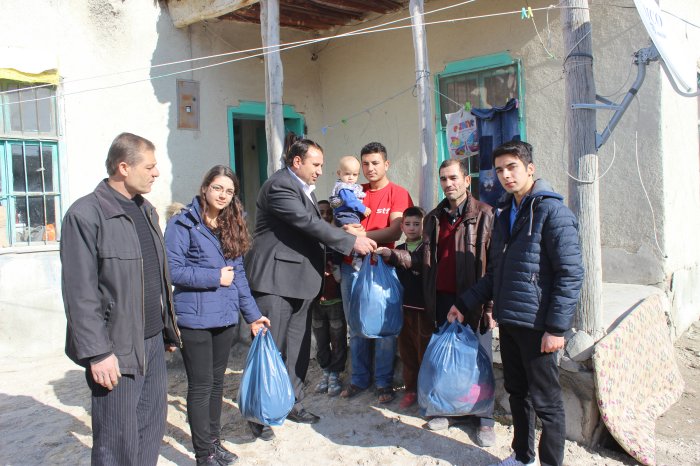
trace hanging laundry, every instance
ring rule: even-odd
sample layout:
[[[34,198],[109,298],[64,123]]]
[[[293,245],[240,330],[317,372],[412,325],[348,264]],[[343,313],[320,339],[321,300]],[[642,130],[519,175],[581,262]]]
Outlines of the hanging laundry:
[[[446,141],[450,158],[461,158],[476,155],[479,149],[478,142],[476,119],[473,115],[461,108],[458,112],[445,115],[447,123],[446,130]]]
[[[519,105],[518,99],[510,99],[504,107],[482,108],[474,108],[471,112],[476,118],[480,160],[479,195],[480,200],[493,206],[497,206],[499,199],[505,192],[497,178],[492,160],[493,150],[500,145],[511,140],[521,140],[518,109]]]

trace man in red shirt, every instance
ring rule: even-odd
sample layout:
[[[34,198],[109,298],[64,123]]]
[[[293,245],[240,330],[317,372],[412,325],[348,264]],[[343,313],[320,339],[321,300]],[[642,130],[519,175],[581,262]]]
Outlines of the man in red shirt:
[[[360,225],[345,225],[344,228],[355,234],[364,234],[381,246],[392,248],[401,235],[401,222],[404,210],[413,205],[410,195],[406,189],[388,180],[386,173],[389,166],[386,149],[381,143],[373,142],[364,146],[361,151],[361,158],[363,174],[369,183],[362,185],[366,195],[362,202],[371,210],[371,214],[363,219]],[[390,403],[395,397],[393,389],[394,361],[397,341],[395,336],[373,339],[364,338],[350,327],[350,344],[352,373],[351,382],[340,395],[346,398],[352,397],[370,386],[372,375],[372,349],[374,349],[374,380],[376,385],[380,403]],[[357,273],[347,259],[341,266],[341,290],[345,315],[348,322],[350,292]]]

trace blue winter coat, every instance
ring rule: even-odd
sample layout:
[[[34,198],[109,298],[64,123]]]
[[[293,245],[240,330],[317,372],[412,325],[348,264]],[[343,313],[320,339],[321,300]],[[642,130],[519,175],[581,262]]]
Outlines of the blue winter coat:
[[[464,315],[471,309],[480,309],[481,304],[493,299],[493,317],[498,323],[543,330],[559,337],[572,326],[584,274],[578,235],[578,223],[574,215],[562,202],[563,197],[553,191],[546,181],[539,179],[535,183],[530,194],[523,199],[517,216],[510,232],[510,216],[512,195],[507,195],[501,212],[495,222],[493,229],[486,275],[458,299],[456,306]]]
[[[225,259],[219,240],[202,222],[199,197],[197,196],[183,211],[170,219],[165,230],[165,241],[172,282],[174,286],[174,303],[178,326],[193,329],[218,328],[238,324],[238,310],[242,312],[244,319],[249,323],[259,319],[262,315],[252,297],[244,269],[242,256],[231,259]],[[220,286],[221,269],[226,266],[233,266],[234,279],[229,287]]]

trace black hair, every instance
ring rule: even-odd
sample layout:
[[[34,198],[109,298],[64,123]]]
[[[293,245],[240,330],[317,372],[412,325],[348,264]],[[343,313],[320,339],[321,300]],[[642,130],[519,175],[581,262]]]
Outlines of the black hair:
[[[404,210],[403,214],[403,218],[410,217],[417,217],[421,219],[423,219],[425,215],[425,210],[418,206],[411,206]]]
[[[298,156],[301,157],[302,161],[305,159],[310,148],[315,148],[322,152],[324,152],[320,145],[309,139],[305,139],[301,138],[294,141],[289,147],[286,153],[284,161],[286,166],[288,167],[292,166],[294,158]]]
[[[105,164],[108,176],[114,175],[117,171],[118,167],[121,162],[126,162],[129,166],[133,166],[139,163],[143,157],[142,152],[147,151],[155,151],[155,147],[152,142],[142,137],[129,133],[125,132],[118,135],[113,141],[109,149]]]
[[[440,165],[438,172],[444,168],[457,164],[459,165],[460,171],[464,176],[469,176],[468,158],[464,158],[458,159],[452,158],[444,160]]]
[[[512,140],[497,147],[492,154],[492,161],[495,163],[496,158],[503,155],[512,155],[518,158],[526,167],[533,162],[533,147],[528,142]]]
[[[378,142],[370,142],[364,146],[361,150],[360,154],[361,158],[364,155],[377,153],[381,154],[384,161],[388,160],[387,152],[385,146]]]

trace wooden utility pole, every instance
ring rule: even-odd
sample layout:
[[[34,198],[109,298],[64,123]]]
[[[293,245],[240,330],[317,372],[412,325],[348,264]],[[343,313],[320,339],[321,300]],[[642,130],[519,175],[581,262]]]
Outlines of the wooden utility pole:
[[[578,181],[570,180],[569,197],[574,200],[573,210],[579,220],[579,231],[585,274],[576,322],[576,327],[592,336],[597,341],[606,333],[603,325],[601,249],[599,201],[598,160],[596,149],[596,110],[589,108],[571,108],[576,104],[595,104],[595,86],[593,74],[593,63],[591,29],[588,0],[563,0],[561,4],[561,15],[565,52],[564,62],[566,97],[566,123],[569,158],[571,170]]]
[[[264,59],[265,67],[265,83],[266,105],[265,125],[267,146],[268,162],[267,168],[268,176],[282,167],[282,160],[284,144],[283,91],[283,69],[279,51],[280,36],[279,31],[279,0],[260,0],[260,20],[263,46],[266,54]]]
[[[434,138],[435,134],[434,122],[431,104],[431,95],[429,81],[430,77],[425,29],[423,17],[424,5],[423,0],[410,0],[409,7],[412,20],[412,25],[416,73],[416,83],[418,99],[419,129],[421,172],[420,179],[419,198],[420,206],[428,211],[435,205],[436,195],[436,180],[437,176]]]

